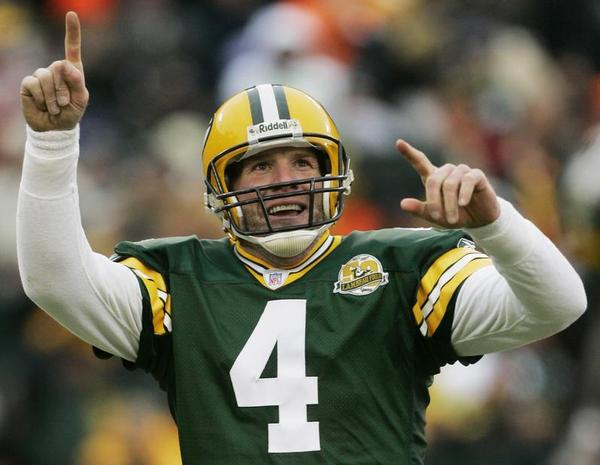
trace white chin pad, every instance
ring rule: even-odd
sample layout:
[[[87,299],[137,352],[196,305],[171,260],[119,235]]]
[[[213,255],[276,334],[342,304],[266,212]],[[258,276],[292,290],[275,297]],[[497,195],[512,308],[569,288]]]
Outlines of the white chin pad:
[[[299,230],[288,233],[288,237],[274,237],[278,234],[271,235],[262,239],[267,239],[261,242],[261,246],[270,253],[279,257],[288,258],[296,256],[305,251],[314,241],[317,237],[315,231],[305,230]]]
[[[313,243],[330,225],[328,224],[317,229],[309,230],[299,230],[287,232],[282,232],[260,237],[256,237],[237,234],[237,236],[251,243],[259,245],[273,255],[283,258],[290,258],[298,255],[306,251]]]

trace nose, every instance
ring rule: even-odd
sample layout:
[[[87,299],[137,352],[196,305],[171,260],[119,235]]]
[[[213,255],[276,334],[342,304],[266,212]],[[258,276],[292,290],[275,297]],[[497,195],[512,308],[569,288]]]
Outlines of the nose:
[[[279,183],[292,181],[299,178],[297,176],[294,172],[291,166],[287,163],[277,163],[274,170],[274,178],[272,182]]]

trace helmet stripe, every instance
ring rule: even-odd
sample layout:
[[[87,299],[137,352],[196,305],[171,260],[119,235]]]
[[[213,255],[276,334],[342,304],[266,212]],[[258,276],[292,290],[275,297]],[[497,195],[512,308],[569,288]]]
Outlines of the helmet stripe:
[[[250,105],[252,119],[252,123],[255,125],[263,122],[264,120],[262,107],[260,99],[259,93],[256,87],[254,87],[247,90],[247,93]]]
[[[290,119],[290,115],[289,108],[286,96],[283,87],[280,85],[272,85],[275,97],[277,107],[280,119]]]
[[[260,97],[260,101],[265,122],[279,120],[280,118],[273,88],[273,86],[269,84],[262,84],[256,86]]]
[[[284,89],[281,85],[261,84],[247,90],[247,95],[249,100],[252,119],[254,125],[262,123],[266,121],[273,121],[283,119],[290,119],[290,113],[288,104]]]

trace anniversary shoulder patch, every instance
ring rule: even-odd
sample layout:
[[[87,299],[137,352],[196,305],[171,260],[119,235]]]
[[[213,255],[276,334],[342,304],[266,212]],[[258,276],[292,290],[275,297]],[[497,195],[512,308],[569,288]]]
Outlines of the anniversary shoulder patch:
[[[338,276],[338,281],[335,283],[333,293],[348,294],[359,296],[370,294],[382,286],[388,283],[388,273],[384,271],[380,261],[372,255],[362,254],[354,257],[343,265],[340,269]]]

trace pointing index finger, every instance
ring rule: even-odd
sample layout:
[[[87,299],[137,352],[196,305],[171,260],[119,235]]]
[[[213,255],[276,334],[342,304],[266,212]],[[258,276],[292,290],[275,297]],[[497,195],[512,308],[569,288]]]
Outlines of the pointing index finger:
[[[422,151],[418,150],[402,139],[398,139],[396,142],[396,148],[402,154],[421,177],[422,179],[426,179],[436,168]]]
[[[83,68],[81,56],[81,28],[78,16],[74,11],[70,11],[66,14],[65,21],[65,58],[77,68],[83,72]]]

